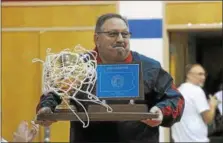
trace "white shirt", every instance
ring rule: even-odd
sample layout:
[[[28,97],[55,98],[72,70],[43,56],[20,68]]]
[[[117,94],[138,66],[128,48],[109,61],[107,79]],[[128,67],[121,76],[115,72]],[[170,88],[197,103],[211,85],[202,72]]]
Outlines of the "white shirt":
[[[223,106],[222,108],[222,102],[223,91],[221,90],[222,91],[218,91],[215,95],[218,100],[221,101],[220,105],[219,103],[218,105],[218,108],[222,116],[222,110]]]
[[[185,106],[183,114],[181,119],[180,122],[176,123],[171,127],[172,131],[172,136],[174,140],[174,142],[209,142],[208,135],[208,128],[203,119],[201,115],[201,113],[205,111],[210,109],[204,92],[201,88],[201,87],[194,85],[190,83],[184,83],[179,87],[178,91],[179,90],[183,96],[185,100]]]

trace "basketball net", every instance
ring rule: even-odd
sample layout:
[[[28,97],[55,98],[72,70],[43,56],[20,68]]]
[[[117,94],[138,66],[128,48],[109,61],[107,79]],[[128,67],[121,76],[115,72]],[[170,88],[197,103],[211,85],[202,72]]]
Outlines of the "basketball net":
[[[34,62],[41,62],[43,66],[43,93],[47,95],[48,92],[53,92],[60,97],[78,119],[82,123],[84,128],[88,127],[90,121],[87,110],[81,102],[92,102],[103,106],[107,108],[107,112],[112,112],[112,108],[108,105],[97,98],[92,92],[96,82],[97,78],[97,69],[96,71],[97,63],[97,52],[92,50],[88,50],[84,48],[79,45],[76,45],[73,50],[67,49],[63,50],[58,53],[51,53],[51,49],[47,49],[46,54],[46,60],[44,61],[36,58],[31,61]],[[73,100],[82,107],[84,111],[87,118],[87,123],[84,122],[71,107],[65,99],[67,98]],[[79,93],[87,98],[78,98]]]

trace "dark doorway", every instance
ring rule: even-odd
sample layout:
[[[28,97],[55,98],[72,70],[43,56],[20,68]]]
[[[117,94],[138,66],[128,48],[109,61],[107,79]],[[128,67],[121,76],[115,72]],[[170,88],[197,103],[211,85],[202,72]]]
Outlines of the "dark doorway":
[[[223,68],[223,39],[222,32],[204,32],[202,33],[197,33],[195,39],[196,37],[196,57],[197,63],[199,63],[204,66],[204,69],[205,67],[207,73],[208,73],[205,85],[204,84],[204,89],[207,95],[216,93],[219,89],[220,83],[222,82],[221,79],[222,78],[220,74],[222,72]]]
[[[200,63],[205,69],[208,74],[206,82],[204,88],[206,94],[214,94],[218,89],[219,84],[220,80],[220,71],[223,70],[223,39],[222,32],[220,29],[219,31],[195,32],[186,32],[188,31],[181,32],[171,32],[169,33],[170,41],[169,40],[170,45],[170,72],[173,71],[175,72],[170,73],[174,76],[175,80],[175,84],[178,86],[185,81],[185,66],[188,64]]]

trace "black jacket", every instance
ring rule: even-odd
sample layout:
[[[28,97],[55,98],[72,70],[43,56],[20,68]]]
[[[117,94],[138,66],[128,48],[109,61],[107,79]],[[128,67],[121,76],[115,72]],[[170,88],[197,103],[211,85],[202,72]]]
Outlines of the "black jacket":
[[[164,116],[161,126],[168,127],[172,126],[176,122],[180,121],[184,108],[184,99],[182,95],[177,91],[173,84],[173,81],[171,77],[167,72],[162,69],[159,62],[152,59],[144,56],[136,52],[132,52],[133,57],[133,61],[141,61],[143,71],[145,99],[149,109],[154,106],[158,106],[161,110]],[[133,143],[137,143],[158,142],[159,136],[159,127],[151,127],[139,121],[129,122],[95,122],[91,121],[89,127],[83,128],[81,123],[72,121],[70,128],[70,142],[73,143],[104,142],[102,143],[110,142]],[[37,106],[37,110],[42,107],[50,107],[54,111],[55,107],[61,102],[60,98],[56,95],[52,93],[47,94],[49,95],[42,95],[39,105]]]

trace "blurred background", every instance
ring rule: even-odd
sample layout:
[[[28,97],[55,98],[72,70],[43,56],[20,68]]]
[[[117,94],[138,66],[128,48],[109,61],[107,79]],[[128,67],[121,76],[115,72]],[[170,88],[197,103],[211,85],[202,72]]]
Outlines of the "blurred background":
[[[52,52],[57,52],[63,49],[72,47],[79,44],[88,49],[94,49],[93,36],[94,28],[96,20],[101,14],[108,13],[119,13],[128,18],[130,26],[130,30],[133,34],[130,41],[131,49],[158,60],[161,64],[173,77],[177,86],[184,82],[185,66],[190,63],[199,63],[204,66],[208,73],[208,77],[204,88],[206,95],[216,93],[220,70],[223,66],[223,62],[222,57],[223,53],[222,38],[222,1],[171,1],[167,2],[159,1],[46,1],[36,1],[2,0],[1,6],[2,10],[2,48],[1,52],[2,66],[2,82],[1,86],[2,100],[1,104],[2,110],[2,136],[7,140],[12,140],[12,135],[19,123],[23,120],[32,121],[35,117],[35,109],[41,94],[41,65],[32,63],[32,58],[38,58],[45,59],[46,48],[52,48]],[[69,142],[69,122],[57,122],[51,126],[49,130],[41,128],[40,133],[34,141],[40,142],[49,137],[52,142]],[[170,133],[169,129],[161,129],[161,141],[170,141]]]

